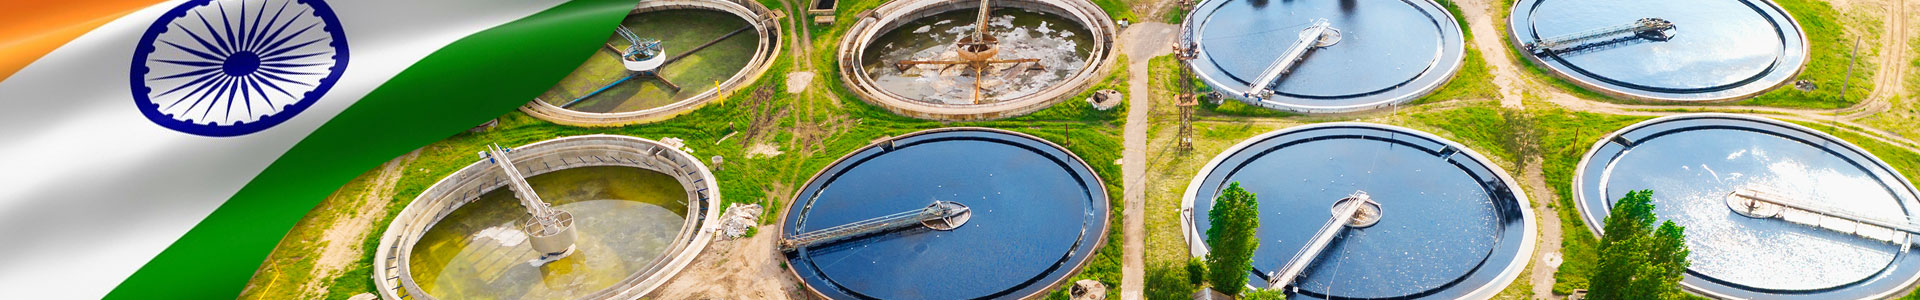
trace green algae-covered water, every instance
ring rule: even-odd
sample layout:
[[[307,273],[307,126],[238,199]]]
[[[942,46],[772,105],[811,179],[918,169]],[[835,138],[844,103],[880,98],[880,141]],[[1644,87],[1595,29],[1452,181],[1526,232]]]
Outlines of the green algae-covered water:
[[[649,170],[629,167],[584,167],[557,171],[527,178],[541,198],[555,207],[573,213],[578,234],[575,253],[537,268],[528,262],[538,257],[519,228],[528,215],[508,188],[496,189],[453,211],[427,231],[415,246],[410,261],[412,275],[421,289],[439,299],[570,299],[608,288],[659,260],[686,222],[686,191],[674,177]]]
[[[672,104],[709,90],[743,70],[757,49],[759,36],[755,30],[749,29],[666,65],[660,72],[669,81],[682,87],[677,92],[656,79],[638,77],[612,86],[567,108],[576,111],[603,113],[638,111]],[[677,9],[642,13],[629,16],[621,23],[643,39],[660,39],[669,58],[687,54],[689,50],[751,25],[747,21],[729,13],[702,9]],[[604,49],[596,52],[576,70],[539,98],[551,104],[562,105],[598,90],[628,75],[615,54]],[[614,28],[608,28],[608,43],[619,49],[626,48],[629,42],[613,33]]]

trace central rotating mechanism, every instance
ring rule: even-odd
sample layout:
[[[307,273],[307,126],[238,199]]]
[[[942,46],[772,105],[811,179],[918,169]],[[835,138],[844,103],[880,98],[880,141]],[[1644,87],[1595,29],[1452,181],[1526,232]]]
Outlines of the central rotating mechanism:
[[[629,29],[624,26],[618,26],[616,32],[631,43],[621,55],[622,64],[627,70],[635,72],[651,72],[656,70],[665,63],[664,49],[659,39],[643,39]]]

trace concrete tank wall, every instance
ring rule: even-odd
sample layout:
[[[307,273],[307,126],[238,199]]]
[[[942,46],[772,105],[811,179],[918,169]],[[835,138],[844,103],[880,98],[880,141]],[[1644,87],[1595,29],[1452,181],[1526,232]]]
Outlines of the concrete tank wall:
[[[674,243],[665,250],[668,259],[660,260],[612,287],[586,296],[581,299],[635,299],[652,291],[689,264],[713,237],[712,228],[718,225],[720,200],[715,177],[698,158],[660,142],[629,136],[603,134],[564,137],[516,147],[509,154],[522,173],[529,177],[565,169],[595,166],[620,166],[640,168],[667,174],[677,179],[688,193],[689,215]],[[383,233],[376,254],[372,275],[381,298],[390,300],[411,299],[435,299],[417,287],[411,275],[409,262],[413,247],[428,230],[448,214],[488,192],[506,186],[504,175],[492,164],[480,159],[432,185],[399,213]]]

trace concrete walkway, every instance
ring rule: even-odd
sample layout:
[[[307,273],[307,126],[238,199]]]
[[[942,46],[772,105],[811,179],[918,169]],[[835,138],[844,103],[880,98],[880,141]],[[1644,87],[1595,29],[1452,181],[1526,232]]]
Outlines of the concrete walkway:
[[[1123,275],[1120,290],[1122,300],[1135,300],[1143,298],[1144,278],[1144,217],[1146,154],[1151,106],[1149,62],[1151,58],[1169,54],[1174,41],[1177,36],[1178,26],[1164,23],[1138,23],[1124,29],[1118,42],[1129,59],[1129,89],[1127,98],[1129,105],[1124,133],[1123,170],[1124,209]]]

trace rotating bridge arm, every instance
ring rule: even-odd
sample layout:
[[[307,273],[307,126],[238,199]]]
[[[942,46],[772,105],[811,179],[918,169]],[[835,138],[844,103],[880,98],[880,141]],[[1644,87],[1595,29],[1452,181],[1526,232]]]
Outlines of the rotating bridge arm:
[[[1911,236],[1920,232],[1920,224],[1916,224],[1910,220],[1889,220],[1824,206],[1759,188],[1742,188],[1730,193],[1727,197],[1727,205],[1738,214],[1754,218],[1778,218],[1789,222],[1807,225],[1901,245],[1903,252],[1910,248]]]
[[[1322,40],[1330,35],[1337,41],[1338,32],[1324,18],[1316,21],[1300,34],[1300,38],[1287,48],[1286,52],[1264,69],[1248,89],[1243,96],[1261,99],[1269,98],[1273,94],[1272,87],[1314,49],[1332,44]]]
[[[966,222],[970,215],[970,208],[957,202],[945,201],[938,201],[926,207],[803,233],[781,240],[780,245],[782,252],[792,252],[805,247],[827,244],[847,239],[910,227],[917,224],[938,230],[951,230]]]
[[[1541,39],[1525,46],[1532,53],[1539,56],[1549,55],[1573,51],[1622,41],[1622,39],[1612,37],[1629,34],[1654,40],[1665,40],[1672,37],[1667,31],[1676,28],[1671,22],[1660,18],[1643,18],[1630,23],[1599,28]]]
[[[1362,191],[1336,202],[1332,218],[1328,221],[1309,239],[1305,248],[1298,252],[1282,267],[1280,271],[1269,278],[1268,289],[1282,289],[1293,285],[1300,274],[1320,256],[1337,236],[1345,232],[1351,227],[1367,227],[1378,221],[1380,206]]]

